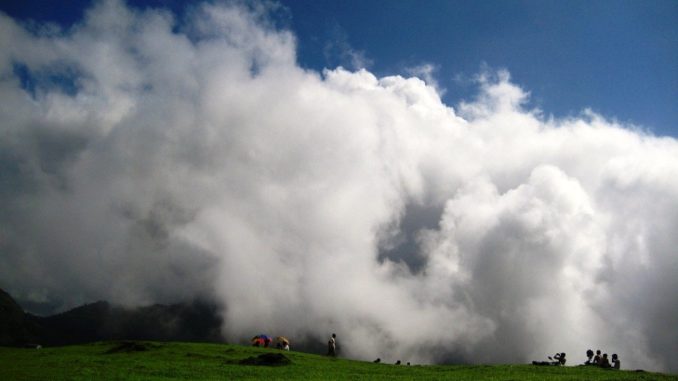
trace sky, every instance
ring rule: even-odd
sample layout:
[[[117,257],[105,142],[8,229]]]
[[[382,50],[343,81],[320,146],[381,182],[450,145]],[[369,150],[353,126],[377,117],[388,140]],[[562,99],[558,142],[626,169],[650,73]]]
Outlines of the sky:
[[[606,116],[641,125],[660,135],[678,136],[678,69],[678,4],[674,1],[618,1],[613,4],[603,1],[430,1],[424,6],[415,1],[292,1],[286,4],[291,10],[291,23],[300,40],[300,61],[312,67],[343,65],[352,66],[335,55],[328,60],[323,47],[339,36],[356,52],[360,52],[373,71],[380,74],[401,73],[404,68],[427,64],[436,68],[435,76],[439,84],[448,91],[442,99],[453,105],[470,94],[468,79],[485,66],[508,69],[516,82],[530,89],[534,105],[555,116],[576,115],[587,107]]]
[[[678,142],[675,131],[676,4],[672,2],[617,2],[613,10],[603,3],[501,3],[431,2],[428,10],[410,3],[214,2],[181,5],[177,2],[129,3],[109,0],[58,6],[3,3],[0,22],[0,285],[30,311],[59,311],[100,299],[131,306],[210,298],[220,306],[225,339],[238,343],[260,332],[322,343],[336,331],[343,357],[424,363],[523,363],[566,351],[570,363],[583,362],[586,348],[620,354],[624,367],[677,372],[678,282]]]
[[[275,23],[293,31],[298,41],[297,52],[299,65],[316,70],[341,66],[351,69],[366,67],[379,76],[411,72],[417,68],[429,70],[442,91],[444,103],[454,105],[474,94],[472,77],[485,68],[509,70],[515,82],[530,90],[532,105],[555,117],[574,116],[587,109],[663,136],[678,136],[678,23],[678,4],[670,0],[643,1],[623,0],[611,4],[606,1],[428,1],[424,7],[417,1],[357,1],[298,0],[278,2],[282,6],[275,11]],[[24,20],[48,21],[70,26],[78,20],[91,0],[79,0],[63,3],[41,0],[3,2],[0,9]],[[192,7],[187,2],[171,0],[128,1],[138,7],[165,7],[181,17]]]

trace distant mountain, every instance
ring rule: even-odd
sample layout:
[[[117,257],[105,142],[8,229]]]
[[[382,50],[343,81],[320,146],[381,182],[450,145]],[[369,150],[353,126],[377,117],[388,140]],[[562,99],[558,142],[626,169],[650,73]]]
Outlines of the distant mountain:
[[[25,313],[9,294],[0,289],[0,345],[13,346],[34,343],[44,345],[63,345],[105,340],[209,341],[214,342],[222,341],[220,330],[222,322],[216,304],[198,300],[194,302],[168,305],[155,305],[131,309],[113,305],[103,301],[84,305],[56,315],[45,317],[40,317]]]
[[[26,315],[22,309],[7,292],[0,288],[0,345],[5,346],[14,346],[36,341],[36,336],[34,327],[26,320]]]

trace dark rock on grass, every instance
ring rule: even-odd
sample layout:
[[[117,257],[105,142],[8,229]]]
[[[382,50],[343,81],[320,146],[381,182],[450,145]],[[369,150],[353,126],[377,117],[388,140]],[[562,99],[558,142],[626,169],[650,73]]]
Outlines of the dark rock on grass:
[[[239,364],[248,365],[276,366],[282,366],[291,364],[291,360],[287,358],[287,357],[280,353],[266,353],[255,357],[251,357],[241,360]]]
[[[158,346],[150,344],[132,341],[123,341],[118,344],[112,348],[105,352],[106,354],[125,353],[142,352],[154,349]]]

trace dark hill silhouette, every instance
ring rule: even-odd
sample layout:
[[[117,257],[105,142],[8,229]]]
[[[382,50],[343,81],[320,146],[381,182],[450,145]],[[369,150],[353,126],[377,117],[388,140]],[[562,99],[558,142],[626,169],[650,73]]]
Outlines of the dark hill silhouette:
[[[0,288],[0,345],[5,346],[11,346],[22,345],[30,342],[34,342],[36,338],[35,329],[26,319],[26,315],[22,309],[7,292]]]
[[[200,300],[189,303],[166,305],[159,304],[131,309],[110,304],[104,301],[87,304],[59,314],[45,317],[40,317],[25,313],[17,303],[5,292],[0,289],[0,345],[18,346],[33,343],[44,345],[64,345],[106,340],[208,341],[215,342],[223,340],[220,333],[221,319],[215,304]]]

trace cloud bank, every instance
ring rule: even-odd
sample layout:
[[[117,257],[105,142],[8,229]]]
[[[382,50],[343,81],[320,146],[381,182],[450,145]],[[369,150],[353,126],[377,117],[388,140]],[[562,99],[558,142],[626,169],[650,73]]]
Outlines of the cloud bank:
[[[478,76],[478,96],[453,108],[442,102],[435,88],[416,77],[391,76],[379,78],[365,69],[353,72],[338,68],[319,73],[301,68],[296,62],[294,34],[274,27],[265,5],[204,4],[193,8],[181,22],[162,9],[135,10],[116,0],[97,3],[78,24],[66,30],[52,25],[23,25],[0,13],[0,284],[23,300],[58,304],[63,308],[99,298],[132,305],[212,296],[222,303],[225,338],[237,341],[263,331],[324,342],[329,332],[337,332],[344,357],[432,362],[524,362],[565,350],[571,363],[582,361],[587,348],[619,353],[625,367],[678,371],[678,333],[678,254],[678,141],[657,137],[586,111],[577,117],[555,120],[527,107],[529,95],[503,71]]]

